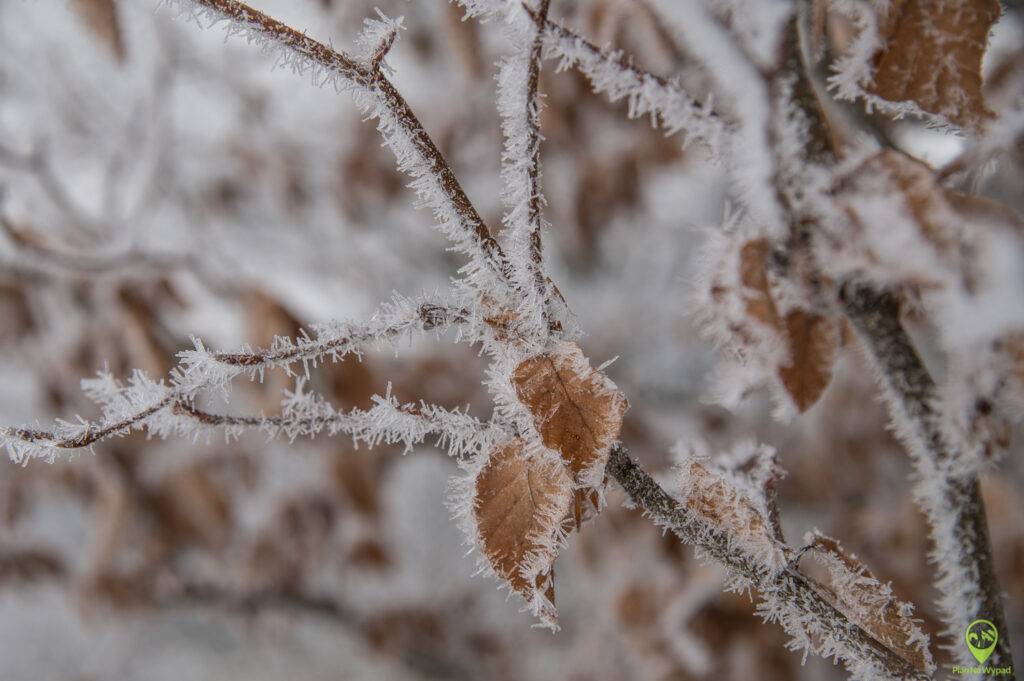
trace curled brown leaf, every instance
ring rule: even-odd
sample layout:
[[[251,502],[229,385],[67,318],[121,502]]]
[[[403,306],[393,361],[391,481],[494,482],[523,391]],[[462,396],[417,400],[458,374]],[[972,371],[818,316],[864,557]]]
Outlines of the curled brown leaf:
[[[589,362],[575,343],[561,343],[550,351],[524,360],[513,372],[512,382],[519,400],[528,410],[545,446],[559,453],[576,482],[581,482],[592,472],[599,471],[602,476],[611,444],[617,439],[628,403],[624,396],[604,374],[590,367]]]
[[[474,517],[482,550],[493,570],[515,590],[531,602],[540,593],[553,605],[554,591],[551,575],[562,521],[568,512],[572,501],[572,481],[564,467],[555,462],[527,457],[523,440],[515,439],[500,446],[492,453],[474,481]]]
[[[840,337],[838,324],[835,319],[800,309],[795,309],[786,315],[785,322],[790,353],[788,364],[779,367],[779,376],[788,394],[801,413],[806,411],[817,402],[831,381],[833,367],[836,359]]]
[[[933,665],[926,636],[913,616],[912,607],[896,598],[888,584],[881,583],[857,557],[844,551],[836,539],[815,533],[807,553],[828,571],[823,583],[818,583],[837,607],[880,642],[918,669],[931,672]]]
[[[528,410],[545,446],[559,452],[575,483],[571,526],[578,530],[584,520],[596,514],[600,509],[601,497],[598,491],[605,483],[604,471],[611,445],[618,437],[628,403],[624,396],[604,374],[591,368],[587,359],[575,343],[563,343],[550,351],[523,361],[514,371],[512,380],[518,399]]]

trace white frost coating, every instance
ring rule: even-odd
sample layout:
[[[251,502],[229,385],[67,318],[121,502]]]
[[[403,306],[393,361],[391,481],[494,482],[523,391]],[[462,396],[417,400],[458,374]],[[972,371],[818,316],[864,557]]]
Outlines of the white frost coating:
[[[863,0],[831,0],[830,4],[832,8],[849,17],[857,34],[844,55],[840,56],[831,67],[835,73],[829,79],[829,87],[834,90],[838,98],[852,101],[867,94],[865,90],[873,81],[874,73],[872,62],[873,58],[885,45],[879,32],[878,16],[889,3],[882,1],[869,3]]]
[[[849,635],[850,621],[832,614],[808,603],[795,602],[792,581],[798,574],[793,564],[798,553],[772,535],[769,518],[757,508],[759,502],[741,491],[748,483],[737,484],[735,472],[722,470],[708,459],[703,444],[678,443],[673,451],[678,477],[675,487],[677,500],[691,522],[692,536],[687,540],[695,544],[698,559],[713,560],[706,548],[725,541],[725,552],[743,569],[727,564],[727,589],[739,592],[756,592],[759,597],[756,612],[767,622],[778,623],[791,638],[786,645],[790,650],[817,655],[842,663],[854,679],[864,680],[899,678],[894,671],[878,664],[874,655]],[[725,459],[733,464],[752,455],[758,458],[759,475],[779,475],[771,448],[758,447],[750,443],[742,443]],[[913,642],[927,646],[927,640],[915,635]]]
[[[568,31],[555,22],[549,20],[543,33],[544,57],[559,60],[559,70],[576,68],[587,77],[596,93],[606,95],[611,102],[626,100],[630,118],[650,116],[653,125],[660,126],[667,135],[682,134],[684,144],[691,140],[699,142],[709,150],[714,158],[718,158],[729,131],[727,124],[715,112],[710,98],[701,104],[689,97],[677,82],[660,79],[632,67],[624,53],[601,48]],[[521,3],[511,0],[459,0],[459,4],[465,8],[468,16],[490,18],[521,12]]]
[[[282,368],[289,376],[294,376],[293,365],[301,362],[305,373],[326,361],[338,362],[349,354],[386,343],[396,343],[417,333],[432,329],[441,330],[454,323],[469,320],[452,305],[435,299],[405,297],[397,294],[365,323],[346,320],[311,325],[312,337],[304,331],[297,339],[275,336],[269,348],[257,350],[247,346],[228,352],[210,352],[199,339],[194,339],[195,349],[178,353],[182,365],[172,372],[172,384],[188,397],[203,389],[223,389],[236,377],[246,373],[252,380],[272,368]]]
[[[785,472],[779,465],[776,448],[747,438],[736,443],[729,450],[718,455],[715,460],[717,470],[723,477],[727,477],[733,486],[749,500],[754,503],[765,517],[769,516],[768,500],[765,494],[765,486],[770,481],[785,478]],[[682,444],[677,444],[677,450]]]
[[[871,681],[902,678],[886,667],[879,665],[836,637],[832,629],[819,618],[807,613],[789,598],[788,593],[769,588],[760,591],[761,599],[757,604],[755,613],[767,623],[778,623],[791,638],[786,645],[789,650],[803,653],[804,662],[809,653],[843,664],[852,679],[856,681]]]
[[[687,46],[688,51],[701,61],[738,123],[737,128],[727,141],[730,175],[747,209],[763,223],[771,235],[784,234],[787,225],[775,189],[775,160],[770,144],[771,122],[771,100],[764,79],[730,33],[711,15],[699,0],[655,0],[654,4]],[[777,46],[780,35],[772,35],[772,40]]]
[[[101,406],[102,417],[92,422],[79,418],[74,422],[59,421],[51,432],[28,428],[0,430],[0,437],[13,461],[24,464],[32,457],[52,461],[61,453],[89,445],[76,443],[84,440],[95,441],[126,434],[134,429],[160,430],[160,422],[177,402],[189,404],[203,391],[219,391],[225,395],[233,378],[245,374],[254,380],[269,368],[280,367],[291,373],[290,365],[300,361],[307,368],[327,359],[339,361],[347,355],[387,342],[392,342],[430,328],[441,329],[457,321],[450,308],[426,299],[411,299],[397,296],[366,323],[336,322],[314,327],[315,337],[303,336],[297,339],[276,337],[270,349],[256,351],[246,348],[234,353],[211,352],[197,339],[195,350],[180,352],[181,364],[172,371],[169,381],[156,381],[137,370],[126,383],[120,383],[107,373],[83,381],[82,386],[87,396]],[[424,310],[430,311],[428,325],[425,320]]]
[[[314,437],[322,433],[332,436],[348,434],[357,448],[360,443],[372,448],[384,444],[402,444],[407,453],[431,436],[436,436],[435,446],[454,457],[472,458],[490,450],[496,442],[509,436],[500,425],[483,422],[459,410],[448,410],[431,404],[402,404],[391,394],[390,387],[384,396],[373,396],[374,406],[367,410],[336,411],[320,394],[306,392],[303,379],[297,380],[295,391],[287,392],[279,416],[223,416],[193,411],[177,402],[175,392],[137,372],[126,385],[120,385],[107,373],[87,382],[87,393],[103,405],[104,418],[94,424],[61,422],[55,432],[63,438],[72,438],[130,417],[147,408],[160,407],[146,418],[133,420],[133,425],[116,431],[112,435],[126,434],[130,429],[145,429],[153,436],[164,438],[178,437],[196,440],[210,437],[219,430],[229,440],[240,437],[244,432],[257,430],[272,438],[283,436],[292,441],[301,437]],[[15,463],[25,463],[27,459],[45,457],[52,461],[57,456],[58,448],[11,438],[6,443]]]
[[[400,33],[405,28],[402,23],[403,17],[392,19],[377,9],[378,19],[368,18],[364,20],[363,29],[355,40],[355,48],[352,55],[366,67],[370,69],[377,68],[376,58],[380,57],[379,66],[388,72],[394,72],[383,59],[383,55],[387,52]]]
[[[540,186],[541,168],[537,167],[540,141],[540,97],[530,98],[530,76],[531,62],[534,42],[538,33],[535,23],[520,4],[508,12],[506,33],[513,46],[514,54],[501,60],[497,77],[497,102],[505,141],[502,160],[503,201],[507,210],[503,219],[504,233],[514,284],[524,299],[516,312],[525,329],[533,335],[544,337],[548,333],[545,312],[551,292],[541,263],[535,263],[531,251],[531,235],[535,232],[539,234],[546,225],[539,212],[533,213],[532,204],[545,205]]]
[[[337,51],[329,66],[312,58],[300,46],[279,41],[276,35],[267,33],[256,20],[240,21],[203,6],[194,0],[165,0],[166,4],[177,8],[182,15],[190,17],[202,26],[204,20],[210,28],[223,21],[227,37],[239,36],[273,56],[277,66],[288,68],[299,75],[308,75],[316,86],[331,84],[338,92],[349,92],[359,110],[367,119],[376,119],[378,131],[396,159],[398,170],[410,176],[412,181],[408,186],[413,189],[417,198],[416,206],[430,208],[439,229],[453,244],[453,250],[466,255],[469,260],[460,270],[470,284],[481,290],[502,291],[507,287],[502,272],[504,264],[496,261],[498,256],[488,250],[478,237],[473,220],[450,199],[438,167],[422,146],[422,140],[414,136],[419,130],[409,130],[399,116],[399,104],[380,82],[359,66],[357,60]],[[369,27],[371,35],[377,33],[379,27],[374,23]],[[401,25],[386,18],[380,24]]]
[[[504,429],[494,423],[485,423],[460,410],[450,410],[426,403],[401,403],[392,395],[390,383],[384,396],[376,395],[372,398],[373,405],[369,410],[355,409],[347,412],[337,411],[322,395],[305,391],[305,380],[299,379],[294,390],[286,393],[280,416],[236,417],[222,417],[225,423],[209,423],[176,409],[154,420],[149,427],[150,432],[160,437],[196,437],[207,436],[218,429],[223,429],[227,438],[233,438],[248,430],[259,430],[271,438],[284,437],[291,441],[301,437],[349,435],[355,447],[363,444],[371,448],[384,444],[388,445],[401,444],[407,453],[431,436],[437,436],[434,446],[457,458],[470,458],[490,450],[494,443],[508,436]]]
[[[928,521],[932,546],[928,556],[935,569],[933,581],[939,593],[936,602],[942,615],[944,646],[958,664],[973,665],[971,654],[959,641],[972,618],[970,613],[982,612],[985,597],[975,570],[973,556],[964,556],[965,539],[959,535],[960,513],[970,506],[962,485],[973,480],[977,472],[978,457],[966,455],[947,457],[940,461],[929,448],[929,435],[924,429],[928,426],[934,427],[947,441],[940,444],[961,452],[957,447],[961,442],[959,433],[950,434],[951,429],[940,423],[923,423],[909,414],[901,396],[894,391],[870,352],[868,360],[875,369],[890,413],[892,430],[907,449],[915,466],[913,496]],[[941,419],[941,405],[936,404],[937,418]]]
[[[763,292],[747,290],[741,278],[741,250],[748,241],[760,237],[756,226],[745,216],[737,213],[726,217],[721,228],[707,230],[708,236],[701,249],[687,309],[702,332],[722,353],[722,360],[716,363],[711,377],[709,397],[716,403],[731,409],[738,407],[753,389],[778,383],[777,368],[786,362],[788,350],[786,341],[775,328],[751,317],[747,308],[747,297],[758,296]],[[780,405],[787,404],[787,399],[775,400]]]
[[[830,5],[838,12],[849,18],[856,32],[856,36],[845,53],[832,64],[833,75],[828,78],[828,86],[839,99],[851,101],[862,99],[869,113],[876,109],[897,119],[909,116],[921,117],[934,127],[946,130],[955,131],[960,129],[947,116],[926,111],[911,100],[901,101],[890,101],[872,93],[867,89],[874,81],[874,60],[877,54],[885,48],[885,42],[879,30],[879,17],[884,17],[893,10],[891,0],[831,0]],[[957,67],[953,53],[944,55],[947,62],[940,67],[936,66],[936,72],[944,71],[955,72]],[[956,96],[960,92],[955,89],[949,89],[948,96]]]
[[[891,584],[879,581],[854,554],[846,554],[837,541],[815,530],[804,535],[804,546],[812,546],[808,553],[829,571],[829,587],[838,595],[841,609],[856,622],[869,622],[896,619],[910,631],[902,631],[902,627],[895,628],[895,632],[883,628],[874,635],[889,647],[907,646],[921,655],[927,672],[934,673],[935,665],[931,654],[929,636],[920,628],[921,620],[913,617],[914,607],[911,603],[900,601],[893,592]],[[892,637],[906,635],[905,641]]]
[[[971,138],[957,159],[946,168],[953,170],[979,169],[983,172],[991,169],[991,164],[1007,152],[1024,133],[1024,98],[1014,105],[1003,110],[992,120],[987,123],[982,134]]]
[[[513,592],[511,585],[504,576],[498,573],[486,556],[476,517],[477,494],[476,489],[477,478],[488,464],[492,455],[501,447],[499,443],[491,450],[473,458],[459,461],[464,473],[452,477],[449,483],[448,505],[456,522],[462,531],[469,554],[476,553],[477,574],[496,579],[499,583],[499,589],[507,590],[510,598]],[[525,557],[519,573],[528,584],[536,584],[537,577],[546,575],[548,579],[554,579],[553,568],[554,559],[567,543],[568,533],[563,523],[572,501],[572,495],[567,485],[566,491],[555,496],[550,503],[541,508],[539,526],[552,531],[533,535],[528,539],[537,547]],[[529,611],[538,621],[537,626],[555,631],[559,629],[555,604],[548,599],[543,588],[535,587],[529,597],[525,599],[523,610]],[[523,455],[530,458],[536,455],[528,449]]]
[[[1001,448],[999,430],[1008,427],[997,419],[976,413],[976,404],[986,401],[995,408],[1004,400],[995,398],[1013,371],[999,351],[1004,338],[1024,327],[1024,309],[1018,304],[1024,287],[1024,241],[1021,237],[1019,218],[993,208],[983,199],[967,200],[945,192],[934,181],[930,169],[889,155],[883,163],[869,159],[858,172],[837,172],[837,180],[847,186],[839,202],[851,210],[846,217],[837,212],[833,220],[823,223],[838,229],[830,234],[843,237],[820,241],[820,262],[827,264],[827,272],[838,281],[854,277],[872,281],[879,287],[912,287],[920,291],[920,301],[935,324],[949,367],[935,409],[945,414],[942,426],[954,451],[963,452],[958,461],[965,475]]]
[[[710,98],[701,105],[686,95],[677,84],[658,80],[623,67],[624,55],[618,52],[595,51],[592,45],[559,34],[557,29],[549,28],[545,33],[545,56],[559,60],[559,71],[576,67],[590,80],[595,92],[604,94],[613,102],[625,99],[628,105],[628,114],[632,119],[650,115],[653,123],[661,126],[668,135],[681,134],[685,141],[690,139],[699,140],[715,153],[724,145],[725,125],[714,113],[713,103]]]
[[[786,23],[792,15],[793,8],[790,0],[762,0],[758,2],[748,2],[744,0],[711,0],[710,4],[729,24],[733,32],[737,35],[755,63],[762,68],[771,68],[778,56],[778,41]]]
[[[768,575],[774,574],[785,567],[789,556],[788,548],[774,537],[762,494],[751,498],[743,488],[749,489],[750,484],[738,485],[735,473],[721,468],[688,443],[678,442],[673,449],[676,475],[674,487],[680,504],[690,509],[690,513],[703,527],[706,534],[717,534],[726,538],[730,552],[740,554],[761,573]]]

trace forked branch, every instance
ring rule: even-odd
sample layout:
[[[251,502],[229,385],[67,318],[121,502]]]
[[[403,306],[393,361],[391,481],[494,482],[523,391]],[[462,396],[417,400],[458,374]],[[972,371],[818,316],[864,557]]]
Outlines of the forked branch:
[[[767,619],[783,608],[796,608],[801,617],[775,617],[793,637],[809,641],[829,641],[831,647],[813,651],[820,654],[836,656],[859,678],[929,679],[930,675],[915,668],[903,658],[887,648],[829,603],[820,590],[790,564],[777,571],[766,571],[763,566],[737,550],[728,536],[708,530],[700,520],[670,495],[630,457],[624,447],[617,445],[611,451],[607,469],[608,474],[620,484],[631,500],[659,525],[677,535],[681,540],[727,568],[729,572],[748,580],[763,598],[761,611]],[[797,622],[802,624],[804,631],[790,630]],[[790,549],[788,555],[795,556]]]
[[[414,187],[423,202],[432,208],[446,236],[455,242],[457,248],[474,258],[479,257],[501,281],[509,281],[508,264],[503,250],[467,196],[447,161],[408,104],[379,68],[383,53],[375,54],[366,64],[311,38],[238,0],[176,0],[180,3],[192,3],[218,17],[232,22],[231,32],[243,32],[285,52],[285,61],[300,71],[310,70],[323,73],[327,80],[340,78],[344,88],[352,90],[358,104],[371,115],[379,118],[379,128],[398,160],[399,168],[414,178]]]

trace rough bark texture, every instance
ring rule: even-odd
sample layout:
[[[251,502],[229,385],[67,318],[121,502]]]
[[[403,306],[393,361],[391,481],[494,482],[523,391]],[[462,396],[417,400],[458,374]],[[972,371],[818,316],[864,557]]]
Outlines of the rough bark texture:
[[[957,564],[937,567],[957,573],[972,582],[971,586],[976,592],[977,601],[955,604],[961,609],[960,618],[969,623],[977,618],[990,619],[1001,632],[1008,631],[997,579],[994,570],[984,503],[976,476],[959,476],[951,466],[955,458],[964,454],[952,450],[942,432],[940,415],[933,407],[937,400],[936,385],[900,321],[898,300],[892,293],[876,291],[864,286],[848,285],[843,289],[842,298],[848,316],[854,324],[879,370],[890,396],[891,408],[899,411],[914,426],[911,432],[898,432],[908,449],[914,454],[922,483],[930,483],[933,489],[941,491],[941,498],[923,498],[920,494],[918,500],[930,516],[931,508],[958,510],[951,536],[958,549]],[[987,664],[1004,668],[1013,664],[1010,641],[1002,636]],[[939,528],[932,521],[932,541],[940,548]],[[962,631],[950,631],[950,636],[962,636]]]

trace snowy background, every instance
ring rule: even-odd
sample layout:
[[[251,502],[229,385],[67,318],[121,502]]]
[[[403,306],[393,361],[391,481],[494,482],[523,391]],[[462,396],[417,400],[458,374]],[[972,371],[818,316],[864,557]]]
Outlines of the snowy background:
[[[617,489],[606,512],[574,539],[556,569],[561,632],[545,632],[491,581],[480,577],[444,502],[454,463],[433,447],[356,449],[344,438],[269,442],[257,433],[239,439],[151,440],[137,434],[53,465],[0,463],[0,680],[27,680],[550,678],[568,679],[835,678],[841,673],[829,663],[785,651],[782,631],[759,623],[746,596],[722,593],[723,575],[622,505]],[[149,0],[121,0],[112,22],[100,2],[0,2],[0,416],[0,424],[41,423],[95,413],[78,384],[104,368],[121,377],[137,367],[164,376],[194,334],[214,349],[263,344],[313,322],[367,316],[394,292],[415,296],[445,288],[461,263],[417,209],[391,157],[348,98],[279,68],[255,47],[204,28]],[[787,424],[773,421],[768,396],[754,393],[732,412],[708,403],[708,374],[715,354],[688,313],[695,261],[708,232],[728,218],[728,188],[722,168],[592,93],[583,78],[548,63],[542,76],[547,249],[551,272],[587,334],[581,344],[595,365],[618,356],[606,371],[631,400],[622,437],[651,470],[667,470],[673,442],[699,437],[721,452],[751,440],[774,444],[789,475],[779,486],[787,535],[798,537],[815,528],[838,537],[918,609],[928,631],[936,631],[924,522],[908,493],[909,462],[892,436],[861,353],[848,338],[832,386],[814,409]],[[388,58],[393,80],[439,145],[486,221],[501,221],[501,130],[495,106],[494,61],[508,49],[500,27],[460,21],[461,11],[440,0],[260,0],[253,5],[323,41],[345,48],[374,7],[405,18],[406,30]],[[428,336],[320,370],[312,381],[340,407],[363,406],[390,387],[401,400],[425,399],[487,418],[490,402],[480,382],[485,363],[471,347]],[[680,74],[697,95],[706,87],[702,74],[680,56],[639,2],[555,1],[552,12],[597,42],[626,47],[654,72]],[[982,484],[1012,632],[1024,632],[1024,462],[1016,448]],[[959,151],[958,141],[908,121],[885,124],[903,148],[938,166]],[[272,371],[263,382],[239,386],[231,409],[273,412],[290,380]],[[1012,14],[996,35],[989,68],[1021,57],[1021,28]],[[1017,161],[989,178],[984,191],[1024,207]]]

